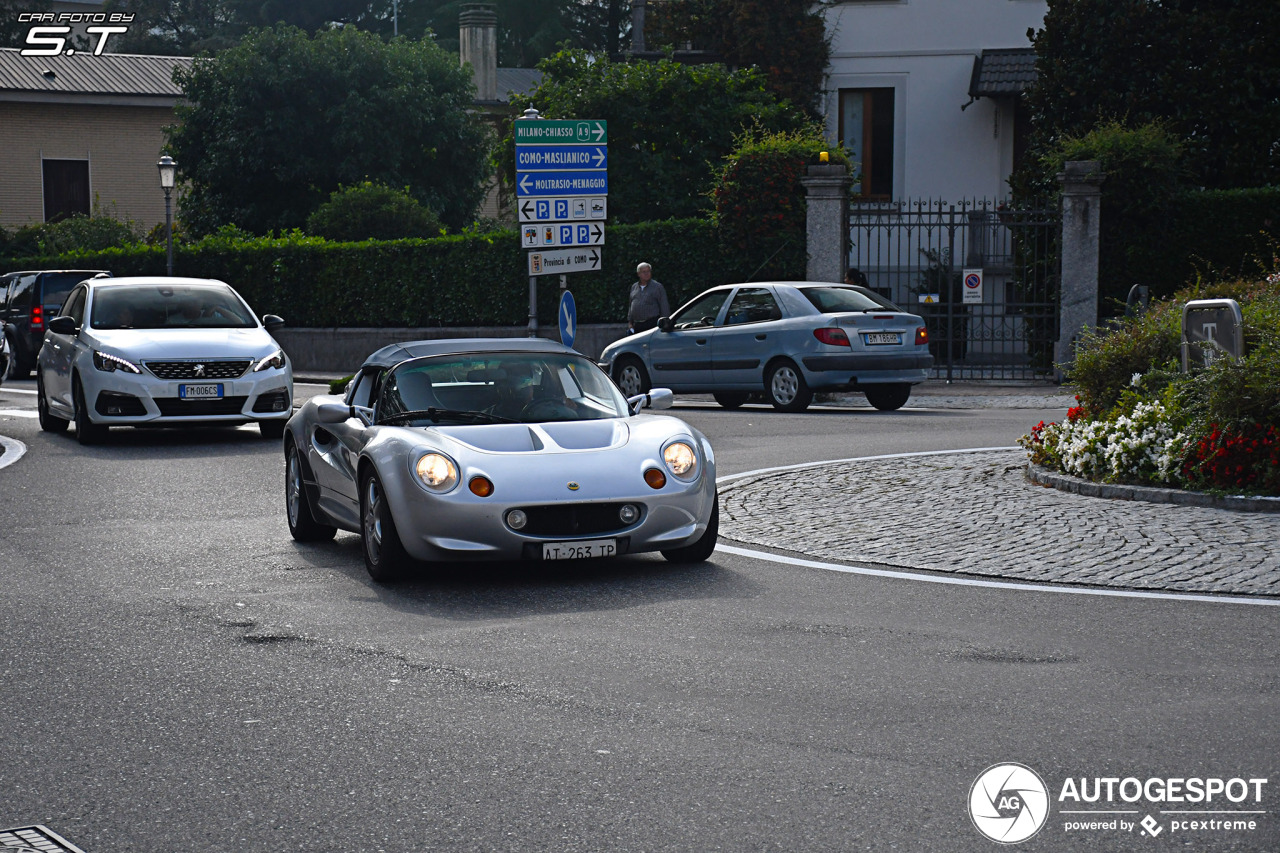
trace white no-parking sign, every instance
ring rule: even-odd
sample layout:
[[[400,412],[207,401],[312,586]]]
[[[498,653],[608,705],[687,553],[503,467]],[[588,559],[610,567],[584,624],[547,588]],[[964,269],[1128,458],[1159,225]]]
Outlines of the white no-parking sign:
[[[963,269],[963,304],[980,304],[983,300],[983,269]]]

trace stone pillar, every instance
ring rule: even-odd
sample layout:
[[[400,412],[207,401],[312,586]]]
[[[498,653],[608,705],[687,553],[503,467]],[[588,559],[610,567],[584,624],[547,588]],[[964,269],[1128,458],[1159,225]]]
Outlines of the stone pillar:
[[[647,0],[632,0],[631,4],[632,24],[632,40],[631,53],[643,53],[647,51],[644,34]]]
[[[1061,258],[1060,329],[1054,353],[1055,365],[1068,366],[1074,359],[1076,342],[1085,327],[1096,327],[1098,322],[1099,294],[1100,218],[1101,185],[1105,177],[1097,161],[1075,161],[1066,163],[1064,171],[1057,176],[1062,188],[1062,235]],[[1061,366],[1057,376],[1061,380]]]
[[[477,102],[497,102],[497,15],[493,3],[472,3],[465,5],[459,19],[460,29],[460,60],[462,65],[471,64]]]
[[[807,280],[843,283],[848,264],[848,194],[852,181],[846,166],[818,165],[808,167],[808,175],[800,180],[806,191]]]

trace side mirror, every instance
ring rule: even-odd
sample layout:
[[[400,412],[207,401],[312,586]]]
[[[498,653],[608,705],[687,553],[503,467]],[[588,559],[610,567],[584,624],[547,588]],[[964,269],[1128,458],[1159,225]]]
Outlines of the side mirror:
[[[266,330],[271,333],[285,326],[285,321],[279,316],[272,314],[267,314],[262,317],[262,322]]]
[[[47,330],[56,334],[63,335],[76,335],[79,329],[74,318],[65,315],[61,315],[50,319],[47,323]]]
[[[658,329],[663,332],[671,332],[674,328],[674,324],[670,317],[660,317],[656,324]]]
[[[317,405],[317,420],[322,423],[333,424],[342,423],[352,418],[360,418],[366,425],[371,422],[372,410],[366,407],[349,405],[344,403],[334,403],[326,402]]]
[[[672,408],[674,402],[674,394],[670,389],[656,388],[647,393],[630,397],[627,401],[632,415],[637,414],[643,409],[648,408],[656,410]]]

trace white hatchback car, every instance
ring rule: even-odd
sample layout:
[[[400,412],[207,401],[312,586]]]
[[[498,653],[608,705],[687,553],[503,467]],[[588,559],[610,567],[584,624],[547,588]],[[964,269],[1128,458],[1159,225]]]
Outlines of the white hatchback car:
[[[73,420],[81,444],[101,443],[111,425],[166,425],[257,422],[263,437],[279,439],[292,412],[293,385],[290,361],[270,333],[285,323],[278,317],[266,314],[260,323],[244,300],[228,284],[214,280],[161,277],[97,277],[82,282],[70,292],[58,316],[50,320],[37,360],[37,402],[40,426],[47,432],[63,432]]]

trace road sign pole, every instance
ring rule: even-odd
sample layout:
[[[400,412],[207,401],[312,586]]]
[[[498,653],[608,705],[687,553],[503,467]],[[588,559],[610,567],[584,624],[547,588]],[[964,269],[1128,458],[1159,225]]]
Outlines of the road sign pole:
[[[537,306],[537,276],[529,276],[529,303],[528,326],[528,338],[538,337]],[[522,120],[540,120],[540,113],[535,109],[531,107],[524,111]]]
[[[537,304],[537,280],[536,276],[530,276],[529,281],[529,304],[528,337],[538,337]]]

